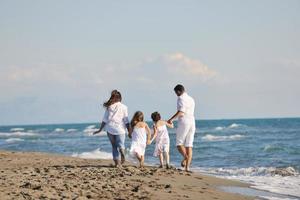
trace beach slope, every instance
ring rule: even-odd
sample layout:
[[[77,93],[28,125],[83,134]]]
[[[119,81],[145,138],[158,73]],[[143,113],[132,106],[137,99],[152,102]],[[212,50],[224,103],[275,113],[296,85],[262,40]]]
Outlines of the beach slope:
[[[175,169],[167,170],[154,167],[146,167],[142,169],[137,168],[128,162],[122,169],[113,168],[110,160],[90,160],[43,153],[14,152],[0,151],[0,195],[2,200],[9,199],[120,199],[166,199],[170,200],[181,199],[226,200],[244,200],[253,198],[225,192],[218,190],[218,186],[248,186],[239,182],[231,181],[203,175],[186,173]]]

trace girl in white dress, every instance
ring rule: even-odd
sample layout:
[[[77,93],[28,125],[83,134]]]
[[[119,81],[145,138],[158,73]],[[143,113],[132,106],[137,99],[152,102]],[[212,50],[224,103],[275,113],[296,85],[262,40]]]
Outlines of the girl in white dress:
[[[156,140],[156,142],[154,154],[155,157],[159,157],[160,163],[160,167],[163,168],[164,160],[165,158],[166,162],[166,168],[168,169],[170,168],[169,159],[169,151],[170,141],[168,132],[167,127],[172,128],[174,128],[173,123],[169,123],[165,121],[161,120],[161,118],[160,113],[156,112],[152,113],[151,117],[154,123],[153,127],[154,131],[153,137],[151,141],[152,142],[155,138]]]
[[[131,121],[131,124],[132,132],[129,133],[129,136],[132,140],[130,151],[131,154],[136,156],[139,162],[141,168],[144,164],[144,157],[146,145],[151,143],[150,142],[151,134],[150,129],[146,123],[144,121],[144,116],[142,112],[138,111],[134,114],[134,115]]]

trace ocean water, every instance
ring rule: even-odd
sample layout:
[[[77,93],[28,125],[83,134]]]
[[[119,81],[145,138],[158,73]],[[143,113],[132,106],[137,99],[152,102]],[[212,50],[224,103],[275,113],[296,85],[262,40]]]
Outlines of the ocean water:
[[[284,119],[258,119],[224,120],[197,120],[196,125],[197,127],[195,137],[192,170],[220,177],[239,180],[244,182],[251,183],[253,188],[270,192],[276,194],[281,194],[280,199],[300,199],[300,118],[288,118]],[[111,159],[111,147],[105,131],[93,137],[91,133],[100,125],[96,123],[89,123],[85,124],[38,125],[14,126],[0,126],[0,149],[4,150],[19,151],[33,151],[55,153],[91,159],[100,158]],[[179,166],[181,157],[177,151],[175,144],[175,129],[169,129],[171,143],[170,150],[171,163],[176,166]],[[147,147],[145,158],[147,163],[155,165],[159,163],[158,159],[152,156],[154,149],[154,144]],[[126,137],[126,148],[130,148],[130,139]],[[278,199],[277,195],[264,197],[268,199]]]

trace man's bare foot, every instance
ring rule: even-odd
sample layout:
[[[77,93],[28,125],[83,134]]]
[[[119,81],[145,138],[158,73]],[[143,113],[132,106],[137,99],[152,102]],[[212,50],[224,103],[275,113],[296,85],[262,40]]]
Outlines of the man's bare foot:
[[[170,169],[171,168],[169,164],[166,164],[166,169]]]
[[[189,167],[185,167],[185,171],[189,173],[193,173],[192,172]]]
[[[159,168],[163,168],[163,165],[160,165]]]
[[[183,159],[181,162],[181,166],[184,167],[186,166],[186,159]]]

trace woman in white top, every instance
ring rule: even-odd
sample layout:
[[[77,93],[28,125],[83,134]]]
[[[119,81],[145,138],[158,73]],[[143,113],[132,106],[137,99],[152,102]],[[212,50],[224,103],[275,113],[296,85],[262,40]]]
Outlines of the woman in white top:
[[[155,112],[151,114],[151,117],[154,123],[153,127],[154,131],[153,137],[151,141],[153,141],[155,138],[156,140],[154,155],[155,157],[159,156],[160,164],[160,168],[163,168],[164,160],[165,158],[166,162],[166,168],[168,169],[170,168],[169,159],[169,151],[170,141],[168,132],[167,127],[172,128],[174,128],[173,124],[165,121],[161,120],[161,116],[160,113],[156,112]]]
[[[94,134],[101,132],[105,127],[106,131],[112,146],[112,153],[116,168],[120,163],[119,156],[121,153],[121,163],[122,165],[125,161],[125,147],[124,142],[125,144],[126,127],[130,133],[130,129],[128,117],[128,113],[127,106],[121,103],[122,99],[121,93],[117,90],[113,90],[111,93],[111,98],[102,105],[106,108],[102,122],[99,130],[93,133]]]
[[[134,115],[131,121],[132,132],[129,132],[129,137],[133,139],[132,140],[130,151],[131,154],[135,155],[139,162],[141,168],[144,164],[144,157],[146,145],[151,143],[150,142],[151,134],[150,129],[148,126],[144,121],[144,116],[142,112],[138,111],[134,114]]]

